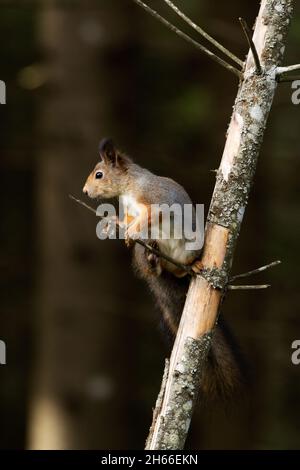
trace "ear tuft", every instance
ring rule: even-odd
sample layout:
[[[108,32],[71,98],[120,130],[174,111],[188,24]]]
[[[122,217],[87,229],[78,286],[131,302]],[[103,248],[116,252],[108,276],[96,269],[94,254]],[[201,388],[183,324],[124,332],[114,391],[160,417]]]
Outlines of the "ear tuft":
[[[112,164],[116,164],[117,155],[115,147],[112,139],[108,138],[105,138],[100,141],[99,146],[99,150],[100,156],[103,160],[108,162]]]

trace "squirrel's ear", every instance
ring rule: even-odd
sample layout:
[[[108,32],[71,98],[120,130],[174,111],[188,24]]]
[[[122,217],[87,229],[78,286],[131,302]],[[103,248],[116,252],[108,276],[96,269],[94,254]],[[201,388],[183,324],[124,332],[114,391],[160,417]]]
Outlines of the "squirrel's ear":
[[[113,165],[115,165],[117,160],[117,153],[113,142],[112,139],[106,138],[105,138],[100,141],[99,148],[99,152],[100,156],[104,161]]]

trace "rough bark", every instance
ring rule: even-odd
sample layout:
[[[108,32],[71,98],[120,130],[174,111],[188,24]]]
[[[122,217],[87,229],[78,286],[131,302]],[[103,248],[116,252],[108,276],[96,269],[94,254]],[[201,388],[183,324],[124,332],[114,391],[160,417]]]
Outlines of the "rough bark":
[[[257,18],[253,38],[263,72],[257,75],[252,53],[249,51],[242,79],[239,86],[225,146],[208,215],[205,242],[203,253],[203,262],[205,269],[202,275],[192,279],[170,361],[170,368],[163,401],[158,413],[151,440],[146,446],[150,449],[180,449],[184,446],[196,398],[196,393],[187,393],[187,390],[197,390],[210,342],[210,333],[215,325],[221,301],[230,273],[234,252],[250,191],[269,113],[273,100],[277,83],[276,79],[277,67],[281,65],[292,12],[293,0],[262,0],[260,10]],[[198,349],[198,345],[204,342],[206,347]],[[195,373],[186,373],[195,369]]]

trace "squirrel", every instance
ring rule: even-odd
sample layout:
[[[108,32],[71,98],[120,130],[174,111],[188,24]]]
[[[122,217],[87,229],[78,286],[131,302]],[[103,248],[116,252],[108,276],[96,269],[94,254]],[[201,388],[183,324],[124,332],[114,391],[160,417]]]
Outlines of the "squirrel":
[[[146,281],[162,314],[162,323],[167,334],[170,346],[175,338],[189,285],[189,277],[186,271],[148,250],[143,246],[134,242],[144,225],[151,225],[153,221],[150,208],[157,204],[178,204],[182,207],[186,204],[192,204],[191,199],[183,187],[171,179],[166,177],[158,176],[134,163],[132,159],[117,149],[111,139],[102,139],[99,145],[99,152],[100,160],[88,177],[83,188],[84,194],[91,198],[119,198],[123,211],[123,217],[120,222],[126,228],[125,237],[127,245],[133,249],[133,266],[137,275]],[[244,359],[235,340],[223,319],[219,318],[218,323],[213,332],[212,342],[204,373],[201,379],[200,393],[205,398],[221,398],[228,399],[241,389],[244,379],[244,372],[245,366]],[[180,265],[192,266],[199,262],[201,250],[186,250],[184,237],[176,240],[170,231],[168,239],[159,237],[146,240],[147,244],[172,258]],[[161,225],[160,217],[156,221],[158,232]]]

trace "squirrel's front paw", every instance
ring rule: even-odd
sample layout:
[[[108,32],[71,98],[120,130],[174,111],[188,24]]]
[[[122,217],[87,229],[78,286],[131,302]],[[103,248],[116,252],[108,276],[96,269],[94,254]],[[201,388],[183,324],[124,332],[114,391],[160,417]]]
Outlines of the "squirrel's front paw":
[[[130,248],[134,245],[135,241],[131,238],[130,238],[125,235],[125,245],[129,248]]]
[[[101,235],[105,237],[113,237],[117,232],[117,228],[119,224],[119,221],[117,216],[110,216],[102,219],[101,224]]]
[[[128,225],[125,231],[125,245],[129,247],[133,245],[135,240],[139,238],[139,232],[138,230],[139,226],[140,225],[135,223],[133,224]]]

